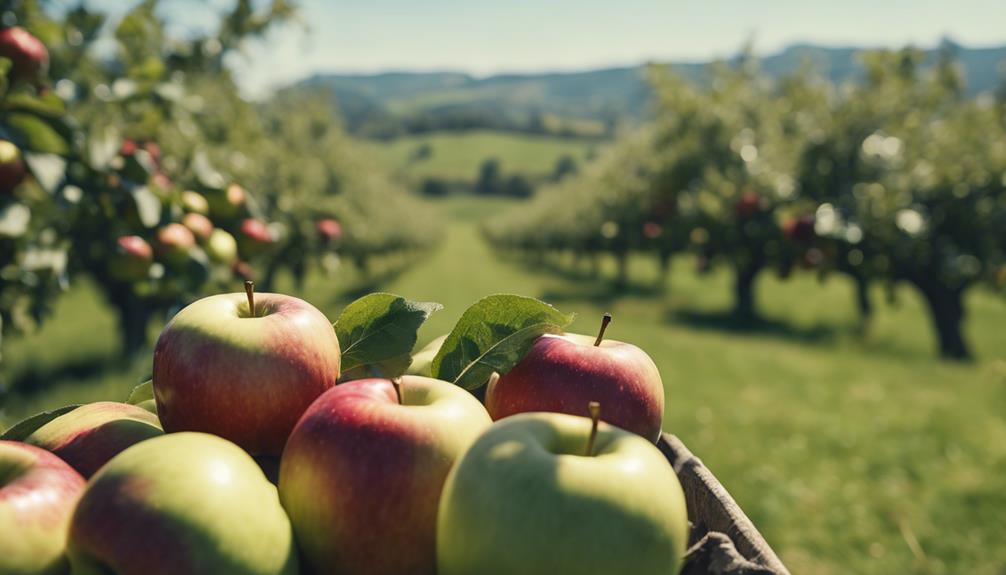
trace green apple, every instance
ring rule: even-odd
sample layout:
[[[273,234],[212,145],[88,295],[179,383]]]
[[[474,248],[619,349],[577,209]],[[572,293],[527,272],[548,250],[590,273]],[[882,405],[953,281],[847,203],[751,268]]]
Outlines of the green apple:
[[[199,431],[212,433],[233,441],[254,455],[280,455],[291,430],[311,403],[335,384],[339,376],[341,356],[338,339],[331,323],[322,312],[303,300],[282,294],[254,293],[251,306],[247,294],[232,293],[203,298],[182,309],[163,330],[155,346],[152,379],[158,415],[165,431]]]
[[[91,476],[101,467],[120,452],[137,443],[163,434],[157,416],[140,407],[124,403],[110,402],[97,402],[81,406],[50,421],[25,438],[25,442],[45,449],[60,457],[86,478]]]
[[[234,183],[229,185],[223,190],[215,190],[206,194],[205,198],[208,203],[210,214],[215,220],[220,219],[228,219],[236,217],[243,213],[247,200],[247,195],[243,187],[238,184]]]
[[[13,143],[7,140],[0,139],[0,196],[12,194],[15,189],[23,180],[26,174],[25,167],[20,149]]]
[[[418,352],[414,354],[412,362],[407,370],[408,374],[425,376],[427,377],[431,376],[432,363],[447,337],[447,333],[432,340]]]
[[[592,442],[590,418],[545,412],[519,414],[496,423],[474,443],[453,468],[444,488],[439,511],[437,542],[439,575],[575,575],[675,575],[680,569],[689,534],[684,495],[671,465],[651,442],[633,433],[601,423]]]
[[[209,214],[209,204],[205,197],[197,192],[189,190],[181,192],[181,202],[184,209],[188,212],[201,214],[205,216]]]
[[[237,242],[230,233],[220,228],[215,228],[211,233],[207,242],[204,248],[207,254],[213,261],[224,264],[232,264],[237,260],[238,254]]]
[[[65,553],[68,527],[72,513],[85,484],[84,478],[56,456],[42,449],[20,442],[0,440],[0,572],[4,575],[63,575],[67,568]]]
[[[290,516],[306,564],[316,573],[338,573],[342,575],[433,575],[436,567],[436,518],[438,501],[451,464],[492,423],[484,408],[470,393],[448,382],[417,376],[404,376],[396,383],[385,379],[363,379],[343,383],[325,393],[306,411],[289,438],[281,460],[279,486],[281,499]]]
[[[291,524],[279,502],[276,489],[266,478],[253,459],[237,446],[221,438],[203,433],[186,432],[162,436],[134,445],[114,458],[91,479],[71,519],[68,552],[74,575],[218,575],[295,575],[299,570]]]

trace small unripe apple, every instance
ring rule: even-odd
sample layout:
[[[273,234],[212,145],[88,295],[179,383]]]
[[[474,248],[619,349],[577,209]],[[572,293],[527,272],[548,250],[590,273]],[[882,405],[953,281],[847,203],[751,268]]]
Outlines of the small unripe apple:
[[[211,215],[215,218],[231,218],[237,216],[247,201],[245,189],[236,183],[228,186],[225,190],[207,194],[206,199],[208,200]]]
[[[320,220],[316,224],[316,229],[321,238],[327,242],[338,242],[342,236],[342,228],[340,223],[336,220],[332,218],[325,218]]]
[[[239,251],[243,257],[248,258],[253,257],[262,253],[274,242],[272,235],[267,225],[260,220],[250,218],[244,220],[240,227],[240,233],[238,241]]]
[[[137,281],[146,277],[153,260],[153,250],[147,241],[135,235],[117,237],[115,251],[109,261],[109,273],[114,279],[125,282]]]
[[[215,262],[226,264],[231,264],[236,261],[238,254],[237,243],[233,236],[228,232],[219,228],[217,228],[212,231],[204,248],[208,256]]]
[[[156,234],[156,244],[158,253],[166,262],[174,264],[183,263],[188,256],[190,250],[195,246],[196,242],[194,235],[187,227],[178,223],[171,223],[159,229]]]
[[[5,140],[0,140],[0,195],[10,195],[23,180],[26,173],[20,150],[16,145],[9,141]]]
[[[38,80],[47,73],[49,61],[48,51],[45,46],[40,40],[24,29],[19,27],[10,27],[0,31],[0,56],[8,58],[13,63],[10,74],[12,79],[33,82]]]
[[[205,197],[197,192],[188,190],[181,193],[181,202],[183,207],[186,211],[205,215],[209,214],[209,204]]]
[[[213,223],[205,216],[199,213],[189,213],[182,217],[182,224],[191,231],[200,242],[205,242],[209,240],[214,229]]]

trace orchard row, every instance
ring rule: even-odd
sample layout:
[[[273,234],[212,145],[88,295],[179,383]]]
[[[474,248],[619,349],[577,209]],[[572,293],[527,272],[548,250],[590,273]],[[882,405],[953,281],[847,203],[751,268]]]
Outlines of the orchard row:
[[[722,262],[735,274],[735,313],[742,322],[756,318],[754,287],[760,273],[773,270],[785,278],[796,268],[849,275],[858,287],[858,308],[865,318],[872,310],[868,287],[872,282],[912,284],[928,304],[943,356],[958,358],[970,355],[961,331],[965,290],[979,284],[1006,291],[1006,101],[987,95],[971,101],[963,97],[963,81],[950,54],[928,67],[917,51],[874,52],[864,56],[865,77],[860,84],[835,87],[806,70],[775,82],[765,79],[752,58],[710,67],[708,88],[699,88],[662,69],[652,70],[657,109],[653,123],[624,137],[584,173],[541,192],[533,205],[494,222],[485,232],[500,249],[537,255],[570,252],[579,257],[613,254],[620,263],[620,282],[626,282],[628,256],[633,252],[654,254],[666,272],[674,255],[693,253],[700,273]]]

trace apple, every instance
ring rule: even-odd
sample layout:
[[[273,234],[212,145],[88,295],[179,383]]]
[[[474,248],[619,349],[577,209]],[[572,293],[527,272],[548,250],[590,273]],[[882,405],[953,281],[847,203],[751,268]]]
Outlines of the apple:
[[[449,334],[445,334],[436,338],[431,341],[419,351],[413,355],[412,362],[408,368],[406,373],[414,375],[431,376],[432,364],[433,360],[439,351]]]
[[[125,139],[121,144],[119,153],[123,156],[131,156],[135,154],[139,148],[138,144],[134,140],[130,139]]]
[[[542,575],[565,574],[590,575],[674,575],[680,570],[689,534],[685,498],[673,469],[657,447],[637,435],[615,427],[597,423],[596,419],[553,413],[525,413],[494,424],[456,463],[445,485],[440,502],[437,537],[438,575]]]
[[[179,223],[170,223],[158,229],[155,235],[155,243],[159,255],[167,263],[180,265],[186,262],[190,251],[196,244],[195,236],[188,228]]]
[[[16,145],[9,141],[0,139],[0,195],[11,195],[17,187],[23,180],[26,174],[25,167],[20,150]]]
[[[324,392],[334,385],[340,374],[340,348],[332,323],[317,309],[303,300],[287,295],[267,293],[254,294],[249,281],[246,294],[221,294],[200,299],[181,310],[165,327],[156,343],[153,361],[153,388],[159,417],[165,431],[204,431],[229,439],[255,455],[280,455],[290,432],[307,407]]]
[[[60,575],[66,572],[68,566],[65,557],[67,533],[73,510],[85,486],[85,479],[71,467],[54,455],[44,450],[21,442],[0,440],[0,573],[7,575]]]
[[[48,52],[44,44],[37,38],[23,28],[14,26],[0,30],[0,57],[8,58],[12,64],[10,74],[12,79],[33,82],[41,79],[48,71],[49,57]]]
[[[211,233],[204,248],[208,256],[214,261],[225,264],[232,264],[237,260],[238,254],[238,250],[236,241],[230,233],[220,228],[214,228]]]
[[[182,206],[186,211],[204,215],[204,216],[209,214],[209,204],[205,197],[197,192],[189,190],[181,192],[181,200]]]
[[[274,240],[268,226],[260,220],[249,218],[242,221],[240,228],[240,232],[238,241],[239,251],[243,257],[250,258],[260,254],[267,250]]]
[[[115,402],[97,402],[81,406],[50,421],[25,438],[26,443],[48,450],[62,459],[87,479],[118,453],[137,443],[163,434],[157,416],[138,406]]]
[[[306,411],[289,438],[281,460],[279,486],[281,501],[289,514],[302,552],[302,559],[313,572],[349,575],[433,575],[436,566],[435,541],[437,507],[442,487],[453,462],[492,422],[480,403],[466,391],[448,382],[417,376],[404,376],[396,383],[385,379],[365,379],[346,382],[326,392]]]
[[[786,237],[794,241],[802,243],[809,243],[815,238],[815,216],[812,214],[803,214],[795,219],[790,219],[783,223],[783,232]]]
[[[247,200],[245,190],[239,184],[231,184],[224,190],[218,190],[211,193],[207,194],[206,198],[209,204],[210,212],[214,218],[231,218],[237,216],[245,205]]]
[[[331,243],[338,242],[342,236],[342,228],[340,223],[336,220],[332,218],[323,218],[316,223],[316,229],[321,238],[325,241]]]
[[[153,250],[146,240],[137,235],[129,235],[116,238],[116,247],[112,256],[108,261],[108,268],[110,276],[119,281],[128,282],[137,281],[147,277],[149,269],[153,261]]]
[[[590,400],[605,404],[605,421],[656,442],[659,438],[664,410],[664,390],[660,375],[652,359],[637,346],[613,340],[604,340],[603,335],[611,316],[605,313],[600,334],[595,338],[577,334],[547,335],[539,337],[518,364],[505,374],[491,382],[486,392],[486,406],[494,421],[522,412],[547,411],[579,415]]]
[[[290,523],[280,504],[276,490],[249,455],[229,441],[207,434],[190,432],[165,435],[132,446],[114,458],[91,479],[71,519],[68,552],[74,575],[115,573],[121,575],[292,575],[298,572],[297,554]]]
[[[191,231],[198,241],[205,242],[209,240],[214,228],[212,222],[205,215],[193,212],[184,215],[182,219],[182,224]]]
[[[735,213],[738,219],[748,219],[752,217],[761,210],[761,203],[760,196],[755,192],[749,190],[742,193],[740,198],[735,205]]]

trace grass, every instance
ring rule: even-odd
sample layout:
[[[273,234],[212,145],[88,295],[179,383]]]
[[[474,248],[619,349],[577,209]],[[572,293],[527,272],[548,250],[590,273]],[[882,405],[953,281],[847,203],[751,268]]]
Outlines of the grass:
[[[482,162],[491,157],[499,158],[504,174],[519,173],[532,178],[544,177],[551,173],[558,159],[564,155],[569,155],[582,165],[590,150],[600,144],[580,140],[492,131],[474,131],[461,133],[439,133],[398,138],[388,142],[372,143],[371,147],[377,160],[388,170],[413,182],[419,182],[428,177],[438,177],[462,181],[475,181]],[[412,161],[413,154],[423,144],[430,144],[433,154],[424,160]]]
[[[617,297],[605,283],[497,257],[478,237],[477,223],[515,205],[508,201],[460,197],[439,203],[449,227],[444,245],[380,288],[418,299],[438,301],[447,306],[423,328],[420,344],[448,330],[470,302],[493,292],[515,292],[544,298],[563,310],[580,314],[572,330],[591,334],[604,310],[615,314],[609,336],[640,345],[655,358],[667,388],[666,429],[678,435],[720,478],[794,573],[833,574],[884,574],[893,573],[1002,575],[1006,569],[1006,431],[1006,302],[979,291],[970,294],[967,334],[979,359],[972,363],[947,363],[934,358],[934,341],[921,303],[910,290],[901,290],[897,307],[885,306],[877,290],[878,312],[866,336],[858,334],[851,287],[838,277],[821,285],[811,276],[798,276],[785,283],[767,274],[758,281],[758,304],[770,323],[746,332],[723,330],[719,313],[729,306],[729,277],[725,272],[696,277],[688,260],[677,261],[668,285],[653,287],[657,276],[654,264],[642,258],[632,261],[633,289]],[[65,297],[54,320],[38,335],[5,343],[8,379],[29,373],[46,386],[43,393],[11,395],[2,418],[8,422],[38,410],[71,402],[124,397],[149,368],[149,357],[132,366],[114,363],[114,324],[100,301],[86,285]],[[348,272],[335,282],[314,277],[304,295],[333,317],[361,279]],[[75,362],[89,367],[79,373],[59,369]]]

